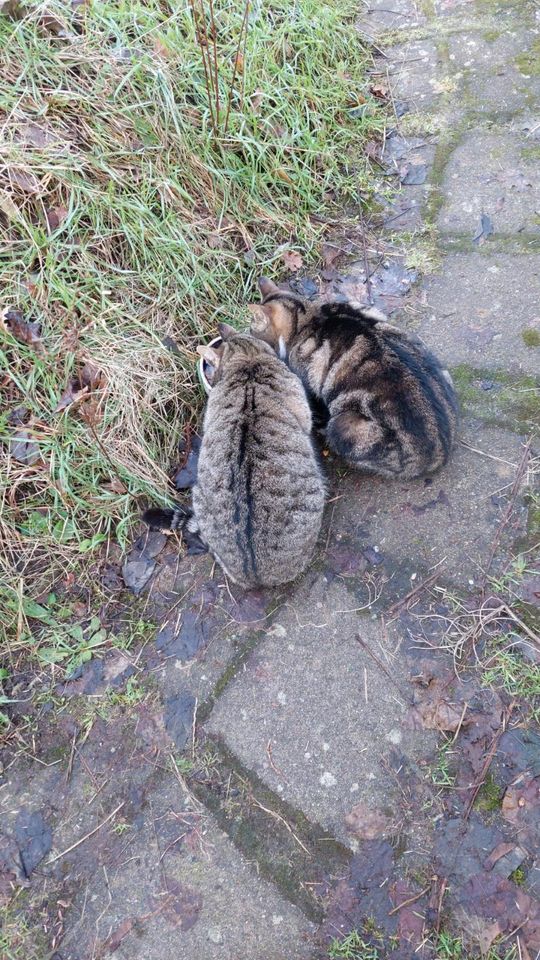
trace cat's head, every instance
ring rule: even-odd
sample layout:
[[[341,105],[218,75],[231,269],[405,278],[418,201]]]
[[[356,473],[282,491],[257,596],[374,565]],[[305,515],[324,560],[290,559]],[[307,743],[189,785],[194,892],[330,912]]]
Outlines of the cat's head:
[[[252,316],[250,328],[251,334],[271,345],[282,359],[286,359],[288,347],[297,332],[299,319],[306,311],[305,301],[300,297],[287,291],[282,290],[269,279],[262,277],[259,281],[259,287],[262,297],[262,303],[249,305],[248,308]]]
[[[259,355],[263,352],[272,353],[268,345],[248,332],[240,332],[227,323],[219,322],[218,329],[222,342],[212,345],[197,345],[197,352],[206,362],[205,372],[206,378],[212,388],[218,382],[225,367],[236,359],[241,362]]]

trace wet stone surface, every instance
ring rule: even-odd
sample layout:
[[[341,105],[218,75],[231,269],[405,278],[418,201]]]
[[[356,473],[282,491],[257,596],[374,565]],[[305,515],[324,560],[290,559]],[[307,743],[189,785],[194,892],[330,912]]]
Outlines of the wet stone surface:
[[[466,234],[472,239],[477,235],[482,214],[487,214],[492,222],[494,239],[501,233],[540,233],[540,176],[538,158],[525,135],[518,139],[514,133],[505,134],[503,127],[501,132],[470,131],[453,153],[447,165],[443,183],[445,201],[438,216],[437,225],[442,232],[456,232]]]
[[[376,822],[374,829],[389,836],[398,833],[405,813],[395,771],[405,759],[410,766],[431,756],[434,745],[433,736],[414,734],[403,725],[408,702],[412,698],[411,687],[392,684],[359,642],[358,636],[387,664],[393,676],[402,677],[410,672],[398,653],[392,657],[397,637],[385,638],[378,623],[353,611],[358,604],[344,582],[321,575],[311,584],[302,584],[289,598],[263,642],[256,649],[242,673],[231,684],[214,709],[207,729],[221,737],[240,759],[278,793],[346,843],[354,841],[354,832],[348,829],[346,819],[355,805],[362,804],[387,824],[382,831]],[[271,744],[271,764],[267,748]]]
[[[418,110],[428,108],[436,101],[445,85],[441,86],[441,75],[436,44],[428,40],[411,41],[404,46],[385,50],[389,80],[394,96],[401,101],[406,101],[408,110]]]
[[[535,333],[540,330],[538,306],[540,299],[540,256],[531,254],[520,255],[472,253],[447,255],[439,272],[425,284],[426,307],[416,330],[429,346],[442,357],[449,367],[466,364],[480,368],[498,368],[509,372],[538,375],[539,353]]]
[[[496,428],[485,428],[479,433],[477,423],[462,424],[460,433],[465,442],[476,448],[477,452],[458,444],[450,463],[437,477],[389,485],[382,480],[361,478],[351,473],[339,489],[345,496],[336,502],[332,518],[332,531],[339,544],[347,545],[353,551],[366,545],[376,545],[382,569],[387,570],[389,577],[420,577],[438,565],[445,580],[468,589],[479,583],[507,503],[507,495],[523,451],[523,439]],[[507,548],[526,530],[526,509],[518,506],[503,538],[500,554],[504,556]],[[489,459],[494,450],[499,460]],[[392,578],[386,590],[392,590]]]

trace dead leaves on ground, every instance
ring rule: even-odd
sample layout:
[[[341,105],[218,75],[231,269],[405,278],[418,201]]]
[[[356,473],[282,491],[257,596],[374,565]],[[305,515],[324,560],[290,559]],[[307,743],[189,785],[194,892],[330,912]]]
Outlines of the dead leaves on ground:
[[[424,728],[449,733],[454,733],[466,723],[466,704],[452,702],[447,695],[448,689],[448,682],[438,678],[431,678],[425,687],[418,702],[410,709],[407,718],[407,725],[414,729]]]
[[[395,832],[395,826],[391,818],[380,810],[372,809],[365,803],[358,802],[345,817],[345,823],[348,830],[358,838],[364,840],[371,840],[382,837],[388,836]]]
[[[55,408],[53,413],[59,413],[75,405],[79,408],[85,420],[95,424],[100,418],[101,406],[106,385],[106,380],[100,368],[90,361],[86,361],[80,369],[77,375],[72,378]]]
[[[302,268],[303,264],[303,258],[297,251],[291,250],[285,250],[281,256],[283,262],[286,268],[291,272],[296,272]]]
[[[36,321],[30,321],[25,319],[21,310],[12,307],[8,307],[1,312],[0,319],[0,327],[2,327],[14,336],[19,342],[31,347],[38,352],[43,352],[43,346],[41,342],[41,335],[40,324]]]

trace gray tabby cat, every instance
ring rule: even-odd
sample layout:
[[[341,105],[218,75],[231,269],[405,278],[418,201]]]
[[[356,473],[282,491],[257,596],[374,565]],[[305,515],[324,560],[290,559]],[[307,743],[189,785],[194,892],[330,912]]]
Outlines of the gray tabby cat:
[[[181,507],[174,511],[150,510],[143,517],[151,527],[174,529],[186,526],[189,533],[197,532],[231,579],[244,588],[279,585],[297,577],[308,564],[320,530],[325,497],[324,482],[311,437],[312,422],[310,408],[301,383],[277,357],[269,345],[247,334],[239,334],[231,327],[220,323],[219,330],[223,342],[217,351],[208,347],[199,349],[215,371],[204,419],[204,429],[196,484],[193,489],[192,514]]]
[[[386,477],[409,479],[433,473],[446,463],[456,435],[458,405],[450,374],[418,338],[390,324],[379,311],[343,302],[306,301],[263,278],[259,283],[263,299],[262,304],[251,305],[251,332],[271,345],[301,379],[310,398],[324,415],[327,446],[358,469]]]

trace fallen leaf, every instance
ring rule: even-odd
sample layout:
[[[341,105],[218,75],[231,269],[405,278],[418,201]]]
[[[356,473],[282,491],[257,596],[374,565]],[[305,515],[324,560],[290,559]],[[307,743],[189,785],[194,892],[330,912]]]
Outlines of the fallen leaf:
[[[48,227],[51,232],[57,229],[64,221],[67,217],[69,212],[68,209],[62,206],[59,206],[52,209],[46,209],[45,212]]]
[[[381,144],[377,141],[371,140],[366,143],[364,150],[369,159],[379,161],[381,158]]]
[[[49,852],[52,846],[52,831],[41,812],[23,809],[19,812],[15,825],[15,838],[19,846],[21,861],[27,878],[32,872]]]
[[[280,179],[289,184],[294,184],[294,182],[287,172],[281,167],[275,170],[276,176]]]
[[[485,870],[491,870],[497,861],[515,849],[515,843],[509,843],[503,842],[498,844],[485,861]]]
[[[369,87],[369,92],[376,98],[385,100],[388,99],[389,93],[389,85],[383,81],[379,81]]]
[[[40,455],[38,443],[31,437],[29,430],[21,430],[14,434],[10,441],[9,450],[12,457],[16,460],[27,465],[31,465],[37,461]]]
[[[538,808],[539,822],[540,824],[540,777],[525,779],[521,776],[518,782],[510,785],[506,791],[502,803],[502,814],[505,819],[514,824],[518,824],[522,822],[526,819],[527,814],[532,811],[536,812],[535,808]]]
[[[250,98],[250,102],[252,109],[255,114],[259,114],[261,105],[263,101],[265,96],[263,91],[258,88]]]
[[[116,478],[107,483],[102,484],[104,488],[109,490],[114,493],[121,495],[127,493],[127,488],[120,479]]]
[[[242,74],[244,70],[244,59],[243,55],[241,51],[239,51],[236,56],[235,63],[236,72]]]
[[[164,709],[164,718],[165,728],[179,751],[183,751],[186,745],[192,739],[196,700],[190,691],[183,691],[165,700]]]
[[[77,403],[89,394],[89,390],[87,386],[81,388],[76,381],[71,381],[61,397],[53,412],[57,413],[61,412],[75,403]]]
[[[22,191],[31,194],[37,194],[41,192],[41,187],[40,183],[33,173],[17,168],[11,168],[9,171],[9,177],[11,182]]]
[[[365,804],[360,802],[354,806],[344,819],[348,830],[360,839],[371,840],[393,833],[395,829],[393,822],[387,815],[377,810],[371,809]]]
[[[321,253],[324,263],[327,268],[332,266],[337,259],[346,252],[339,246],[329,243],[323,243],[321,249]]]
[[[98,946],[97,956],[102,957],[115,952],[132,929],[135,921],[131,918],[127,918],[112,932],[102,944]]]
[[[0,325],[7,329],[19,342],[35,347],[37,351],[42,348],[40,337],[40,324],[36,321],[28,321],[24,319],[22,311],[16,308],[9,307],[4,309],[0,317]]]
[[[491,218],[486,213],[482,213],[479,231],[473,239],[472,242],[482,246],[486,239],[493,234],[494,230]]]
[[[166,44],[161,37],[157,36],[154,40],[152,45],[154,54],[161,59],[167,60],[171,58],[173,52],[171,50]]]
[[[185,932],[191,929],[197,922],[203,903],[202,895],[196,890],[169,877],[164,877],[165,890],[163,894],[154,898],[154,907],[173,927],[180,928]]]
[[[303,260],[300,254],[293,250],[287,250],[282,253],[282,259],[286,268],[292,272],[295,272],[301,269],[303,265]]]
[[[28,123],[21,129],[21,138],[27,145],[37,147],[37,148],[47,146],[53,142],[57,142],[59,138],[48,129],[35,123]]]
[[[0,189],[0,209],[6,216],[10,220],[20,220],[21,218],[20,211],[6,190]]]
[[[85,401],[85,416],[93,422],[96,418],[99,403],[89,404],[87,400],[93,392],[103,389],[106,382],[101,369],[91,361],[87,361],[81,368],[77,376],[73,377],[66,388],[53,412],[58,413],[75,404]]]

